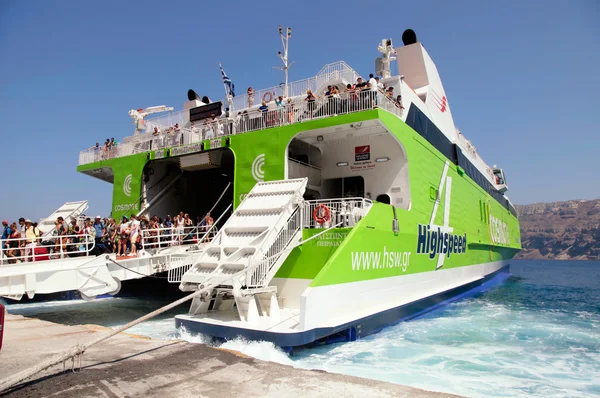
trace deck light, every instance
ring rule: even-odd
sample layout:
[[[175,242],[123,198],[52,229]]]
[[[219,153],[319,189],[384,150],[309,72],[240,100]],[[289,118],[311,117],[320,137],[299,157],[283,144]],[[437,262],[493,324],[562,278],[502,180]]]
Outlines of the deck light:
[[[385,162],[389,160],[389,158],[387,157],[380,157],[382,158],[378,158],[377,157],[376,162]]]
[[[348,162],[337,162],[337,166],[340,167],[348,166]]]
[[[324,136],[319,135],[318,137],[317,135],[317,141],[321,142],[321,140],[322,142],[324,138],[322,137]]]

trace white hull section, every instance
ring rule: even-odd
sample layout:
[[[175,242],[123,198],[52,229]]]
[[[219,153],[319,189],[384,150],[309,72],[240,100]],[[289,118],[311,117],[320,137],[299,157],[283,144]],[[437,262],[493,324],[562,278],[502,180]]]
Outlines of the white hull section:
[[[177,324],[194,331],[220,337],[230,338],[231,334],[244,335],[244,330],[255,339],[257,331],[264,332],[264,340],[276,340],[271,336],[294,335],[303,334],[320,329],[335,330],[370,316],[400,307],[479,281],[509,264],[509,260],[500,261],[402,276],[313,288],[306,287],[310,280],[273,279],[273,284],[278,286],[282,308],[278,318],[263,316],[253,322],[241,321],[235,309],[212,311],[196,315],[176,315]],[[301,295],[295,301],[291,295],[302,291]],[[297,304],[301,305],[298,311]]]
[[[300,326],[301,330],[307,330],[320,327],[332,327],[407,304],[423,298],[436,295],[481,279],[507,265],[509,260],[493,262],[401,276],[313,288],[309,288],[302,294]]]
[[[19,301],[24,294],[31,298],[36,294],[47,294],[71,291],[78,291],[86,298],[93,298],[98,295],[109,294],[118,294],[122,281],[141,278],[165,271],[175,271],[179,268],[189,267],[190,261],[202,251],[186,252],[186,246],[178,246],[162,253],[154,255],[140,252],[140,256],[117,260],[115,254],[95,256],[69,258],[12,264],[6,264],[0,267],[0,296],[8,297]],[[179,283],[179,279],[172,281]],[[186,258],[191,259],[186,262]]]

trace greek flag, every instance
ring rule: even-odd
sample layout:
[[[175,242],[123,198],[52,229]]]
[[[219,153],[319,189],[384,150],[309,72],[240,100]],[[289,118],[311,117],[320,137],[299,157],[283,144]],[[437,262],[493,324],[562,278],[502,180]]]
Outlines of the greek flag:
[[[231,80],[225,73],[221,65],[222,64],[219,64],[220,70],[222,75],[223,83],[227,89],[228,94],[232,96],[232,97],[236,97],[234,91],[235,87]]]

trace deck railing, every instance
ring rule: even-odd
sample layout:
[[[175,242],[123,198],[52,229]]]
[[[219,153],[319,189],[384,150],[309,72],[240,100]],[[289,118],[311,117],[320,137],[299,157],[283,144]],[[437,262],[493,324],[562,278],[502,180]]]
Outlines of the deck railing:
[[[341,222],[340,228],[351,227],[357,223],[365,216],[372,205],[372,201],[368,199],[357,197],[339,199],[327,199],[304,201],[302,228],[328,228]],[[324,222],[317,221],[315,216],[324,217]]]
[[[381,91],[362,90],[343,92],[334,96],[324,97],[316,97],[314,101],[308,101],[304,96],[287,99],[281,106],[277,106],[273,103],[269,103],[268,109],[263,111],[256,109],[239,112],[229,118],[222,117],[213,119],[208,119],[185,128],[161,125],[159,134],[148,133],[132,137],[125,142],[107,150],[101,148],[88,150],[80,152],[79,165],[87,164],[99,161],[153,150],[197,143],[204,140],[292,124],[344,114],[353,113],[376,108],[380,108],[402,117],[403,109],[391,98]]]
[[[10,238],[0,241],[0,265],[14,264],[18,262],[35,262],[74,257],[89,256],[96,246],[94,238],[88,234],[76,234],[74,235],[61,235],[41,237],[32,237]],[[42,247],[46,249],[44,254],[38,249]]]
[[[170,246],[175,246],[196,244],[205,238],[205,234],[208,240],[215,236],[218,231],[215,228],[208,231],[211,226],[206,225],[204,226],[197,226],[185,227],[182,229],[177,229],[175,226],[171,227],[155,228],[149,228],[142,230],[141,243],[143,249],[151,249],[164,248]]]

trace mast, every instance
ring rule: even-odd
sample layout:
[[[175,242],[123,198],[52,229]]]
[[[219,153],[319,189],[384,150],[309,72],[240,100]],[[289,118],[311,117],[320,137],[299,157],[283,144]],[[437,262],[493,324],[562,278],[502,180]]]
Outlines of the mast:
[[[286,98],[288,95],[288,68],[295,62],[288,63],[288,56],[289,40],[291,37],[291,28],[287,26],[285,35],[284,35],[282,26],[279,24],[279,34],[282,41],[283,53],[279,50],[278,55],[282,61],[284,66],[277,68],[284,71],[285,78],[284,95]]]

